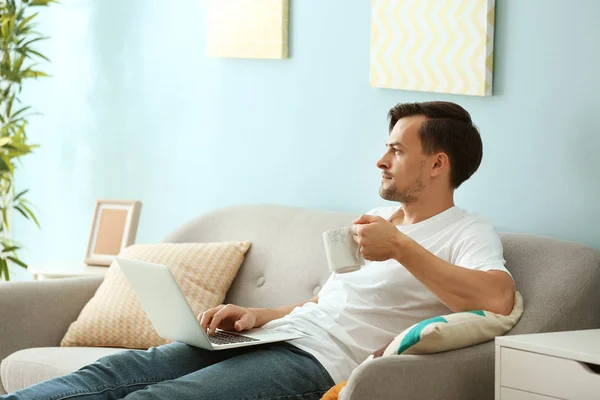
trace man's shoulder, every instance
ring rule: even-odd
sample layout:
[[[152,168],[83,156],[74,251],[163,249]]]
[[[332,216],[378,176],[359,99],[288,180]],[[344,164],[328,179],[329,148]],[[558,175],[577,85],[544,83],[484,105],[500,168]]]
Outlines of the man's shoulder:
[[[467,235],[467,236],[490,233],[497,234],[494,224],[488,219],[482,215],[478,213],[470,213],[463,210],[464,214],[463,218],[459,222],[458,232],[462,235]]]
[[[466,224],[477,224],[492,225],[493,227],[493,223],[487,218],[481,214],[476,212],[472,212],[464,211],[465,215],[464,220]]]

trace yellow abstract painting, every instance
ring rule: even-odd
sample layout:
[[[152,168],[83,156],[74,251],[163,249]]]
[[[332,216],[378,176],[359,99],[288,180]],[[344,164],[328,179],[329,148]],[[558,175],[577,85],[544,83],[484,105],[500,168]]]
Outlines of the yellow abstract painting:
[[[283,59],[288,57],[289,0],[207,0],[208,9],[207,18],[207,50],[210,57],[250,58],[271,59]]]
[[[370,67],[370,85],[374,87],[482,96],[492,96],[494,18],[495,0],[372,0]]]

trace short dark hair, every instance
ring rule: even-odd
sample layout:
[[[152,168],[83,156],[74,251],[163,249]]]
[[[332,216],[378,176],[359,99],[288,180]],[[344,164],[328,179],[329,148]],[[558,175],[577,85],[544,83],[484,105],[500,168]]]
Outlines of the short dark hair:
[[[456,189],[465,181],[470,178],[480,165],[483,153],[482,141],[477,127],[473,123],[470,115],[463,107],[451,102],[436,101],[432,102],[410,103],[400,103],[390,109],[388,116],[390,120],[389,127],[390,134],[399,119],[416,115],[424,115],[427,119],[420,128],[420,137],[423,152],[430,155],[440,150],[449,156],[451,170],[450,177],[452,187]]]

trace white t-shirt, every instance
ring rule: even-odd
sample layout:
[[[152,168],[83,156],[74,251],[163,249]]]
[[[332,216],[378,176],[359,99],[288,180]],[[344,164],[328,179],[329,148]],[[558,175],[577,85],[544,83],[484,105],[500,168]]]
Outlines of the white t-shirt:
[[[289,342],[312,355],[324,366],[336,383],[347,380],[353,370],[372,353],[388,343],[398,334],[410,326],[424,319],[451,313],[448,307],[399,263],[394,259],[381,262],[366,261],[365,266],[356,272],[344,274],[332,274],[319,293],[318,303],[310,302],[301,307],[297,307],[285,317],[270,322],[263,327],[304,334],[301,338]],[[415,224],[396,226],[400,230],[438,257],[452,264],[475,270],[505,270],[502,244],[492,224],[476,214],[470,214],[455,206],[424,221]],[[400,207],[380,207],[368,213],[387,219]]]

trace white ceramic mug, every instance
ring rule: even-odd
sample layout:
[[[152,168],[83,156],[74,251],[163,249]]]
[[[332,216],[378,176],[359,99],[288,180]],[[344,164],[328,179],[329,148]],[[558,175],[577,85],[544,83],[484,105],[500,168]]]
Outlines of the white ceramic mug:
[[[323,233],[323,237],[327,259],[330,271],[340,274],[343,273],[353,272],[361,268],[365,260],[361,257],[359,245],[354,241],[352,227],[344,227],[330,230]]]

